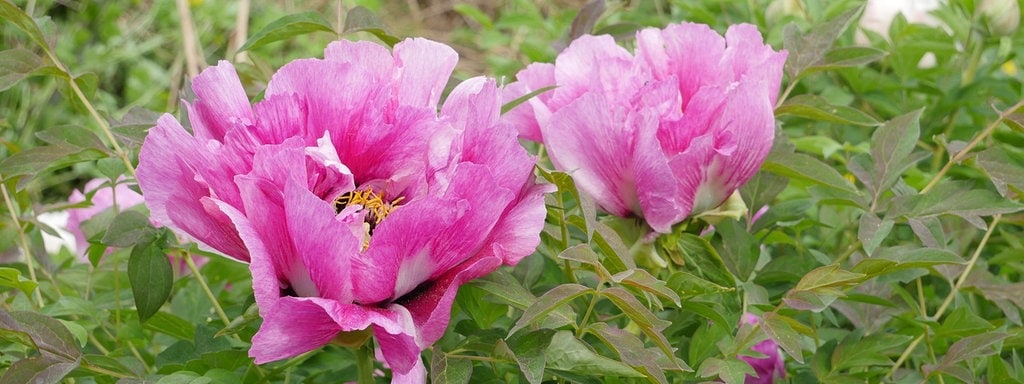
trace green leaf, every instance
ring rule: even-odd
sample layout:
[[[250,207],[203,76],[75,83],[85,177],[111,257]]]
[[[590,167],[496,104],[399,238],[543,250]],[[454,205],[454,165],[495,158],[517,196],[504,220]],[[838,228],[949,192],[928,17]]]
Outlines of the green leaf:
[[[623,363],[595,353],[584,343],[577,339],[568,331],[558,331],[552,336],[550,344],[546,352],[547,369],[571,372],[590,377],[601,376],[634,377],[640,378],[645,376]]]
[[[856,284],[863,280],[866,275],[847,271],[840,269],[838,265],[834,264],[817,268],[806,274],[798,283],[796,287],[788,292],[783,299],[786,304],[795,309],[808,310],[819,312],[827,308],[830,304],[843,295],[842,289]]]
[[[771,152],[763,165],[762,169],[779,175],[797,179],[856,195],[860,195],[858,189],[848,180],[841,175],[833,168],[817,159],[804,154],[777,152]]]
[[[605,0],[590,0],[581,8],[577,15],[573,20],[570,28],[568,40],[571,42],[581,36],[592,32],[597,22],[605,10]]]
[[[517,364],[529,383],[536,384],[542,382],[546,360],[546,352],[556,331],[549,329],[542,329],[532,332],[518,335],[509,339],[507,344],[512,353]]]
[[[891,188],[899,178],[914,162],[909,157],[915,147],[920,134],[920,127],[919,122],[923,109],[918,110],[893,118],[877,129],[872,136],[871,143],[871,156],[875,165],[873,178],[876,196]]]
[[[46,52],[52,51],[48,43],[36,22],[27,14],[14,4],[8,0],[0,0],[0,17],[14,24],[20,30],[28,35],[31,40]]]
[[[90,366],[103,368],[109,371],[115,372],[130,376],[137,376],[139,374],[126,366],[116,359],[105,355],[85,355],[83,358],[84,362]]]
[[[102,242],[107,245],[126,248],[139,244],[150,243],[154,241],[158,234],[157,230],[151,223],[146,215],[135,210],[124,210],[114,217],[103,238]]]
[[[687,371],[693,370],[684,362],[675,357],[673,348],[663,333],[664,329],[672,323],[659,318],[627,291],[617,287],[612,287],[600,291],[600,295],[610,300],[653,342],[664,354],[667,359],[672,363],[674,368]]]
[[[994,330],[995,326],[988,321],[974,314],[971,310],[966,307],[960,307],[953,311],[945,318],[940,326],[934,329],[936,336],[957,338]]]
[[[523,315],[509,331],[509,335],[512,335],[522,328],[542,319],[548,314],[577,298],[589,293],[594,293],[593,289],[577,284],[563,284],[553,288],[538,298],[536,302],[526,309]]]
[[[44,66],[43,60],[32,52],[22,48],[15,48],[7,50],[0,51],[0,91],[6,90],[12,87]]]
[[[0,169],[3,169],[3,182],[18,176],[30,176],[19,181],[18,186],[19,191],[33,178],[40,173],[55,169],[62,168],[77,163],[97,160],[108,156],[102,151],[91,148],[84,148],[68,145],[50,145],[28,148],[9,157],[0,162]]]
[[[22,276],[20,270],[12,268],[0,267],[0,286],[8,287],[20,290],[26,295],[30,295],[36,288],[39,285],[35,282]]]
[[[334,31],[329,22],[325,20],[323,16],[318,13],[310,11],[301,13],[284,16],[270,23],[249,38],[238,50],[240,52],[260,47],[270,43],[298,36],[320,31],[334,33]]]
[[[78,362],[70,362],[48,355],[38,355],[16,361],[0,377],[0,382],[7,384],[59,384],[66,375],[79,366]]]
[[[581,230],[587,234],[588,239],[597,228],[599,223],[596,220],[596,208],[591,198],[584,194],[580,194],[577,188],[574,180],[569,174],[558,171],[550,171],[546,170],[541,167],[536,167],[539,174],[547,181],[555,185],[558,189],[558,198],[562,194],[569,194],[572,201],[577,202],[577,207],[583,219]],[[560,214],[567,217],[571,215],[570,214],[571,207],[563,206],[557,207],[565,210]],[[606,254],[606,256],[617,258],[621,256],[615,254]],[[622,271],[611,268],[613,272],[617,272]],[[605,240],[610,240],[606,235]]]
[[[400,39],[389,34],[381,21],[369,10],[361,6],[357,6],[347,12],[342,33],[347,34],[357,32],[367,32],[373,35],[389,46],[393,46],[398,43]]]
[[[611,326],[606,323],[593,323],[587,327],[587,331],[596,336],[616,353],[621,361],[641,372],[651,380],[660,383],[667,383],[664,369],[657,364],[659,353],[645,348],[643,341],[633,334],[622,329]]]
[[[978,153],[976,159],[976,163],[980,168],[986,172],[1000,194],[1005,197],[1009,197],[1009,192],[1007,187],[1011,186],[1019,191],[1024,190],[1024,167],[1015,159],[1001,146],[992,146]]]
[[[625,286],[632,287],[661,297],[669,300],[678,307],[681,306],[680,298],[678,294],[667,286],[666,282],[658,279],[643,269],[635,269],[627,271],[621,272],[612,277],[612,280]]]
[[[596,273],[603,283],[613,280],[610,273],[600,262],[597,255],[588,244],[578,244],[568,248],[559,254],[557,258],[575,261],[593,267]]]
[[[969,371],[957,366],[959,363],[969,359],[988,356],[998,353],[1002,349],[996,345],[1011,335],[1004,332],[990,332],[966,337],[954,343],[947,351],[937,365],[927,364],[922,367],[923,372],[929,377],[937,373],[947,373],[955,376],[970,383],[972,374]]]
[[[1017,212],[1024,209],[1024,205],[1004,198],[995,192],[985,189],[971,189],[969,184],[957,182],[948,181],[939,184],[932,190],[924,194],[894,198],[890,204],[890,215],[904,215],[909,218],[922,218],[949,214],[959,216],[980,229],[985,229],[986,225],[980,217]]]
[[[540,88],[517,98],[502,105],[501,110],[501,114],[503,115],[509,111],[535,97],[541,94],[557,88],[557,87],[553,85]]]
[[[182,340],[191,341],[195,338],[195,327],[192,323],[172,314],[158,311],[145,322],[144,327],[149,330],[166,334]]]
[[[34,312],[21,311],[8,313],[0,309],[0,325],[7,329],[23,332],[29,335],[41,354],[66,362],[78,363],[82,353],[74,336],[59,320]]]
[[[790,324],[796,322],[794,319],[771,312],[766,312],[760,320],[762,327],[771,338],[773,340],[781,346],[783,350],[797,361],[802,364],[804,363],[802,349],[799,342],[800,337]]]
[[[892,219],[880,219],[874,214],[870,212],[865,212],[860,216],[858,231],[858,238],[861,242],[866,253],[870,255],[880,246],[882,242],[889,234],[895,223]]]
[[[688,270],[719,286],[728,287],[735,287],[736,279],[725,265],[721,257],[712,245],[705,239],[690,233],[673,233],[657,237],[657,244],[660,250],[664,250],[677,265],[686,266]]]
[[[430,371],[432,383],[457,384],[464,384],[469,382],[472,375],[472,362],[466,359],[454,358],[450,358],[444,353],[439,350],[434,352],[431,361],[431,367]]]
[[[847,47],[841,47],[829,50],[824,56],[821,61],[807,68],[801,75],[802,77],[815,72],[832,70],[841,68],[854,67],[871,63],[881,59],[887,56],[887,52],[876,48],[863,46],[851,46]]]
[[[164,251],[160,246],[161,241],[156,241],[139,244],[133,247],[128,264],[128,275],[140,321],[144,323],[159,310],[161,306],[165,303],[170,295],[173,281],[173,272],[169,261]]]
[[[823,98],[815,95],[804,94],[789,98],[780,106],[775,111],[776,116],[790,115],[818,121],[861,126],[876,126],[880,124],[876,119],[865,113],[857,109],[845,106],[839,106],[833,105]]]
[[[636,263],[629,249],[624,243],[620,235],[613,229],[605,223],[595,221],[592,224],[595,229],[593,233],[593,241],[605,256],[602,264],[612,273],[618,273],[627,270],[636,268]]]
[[[791,81],[795,81],[808,73],[807,69],[817,65],[823,65],[826,61],[826,55],[842,32],[846,30],[856,16],[861,11],[862,7],[857,7],[841,14],[826,22],[813,27],[808,33],[801,35],[799,30],[793,23],[783,30],[783,46],[789,53],[784,71]]]
[[[473,280],[469,284],[484,290],[491,294],[500,302],[514,307],[521,310],[526,310],[538,300],[529,290],[522,286],[522,283],[504,269],[500,269],[483,277]],[[544,326],[555,328],[575,322],[575,314],[567,307],[560,307],[549,314],[548,320],[543,323]]]
[[[726,384],[739,384],[744,383],[746,375],[756,375],[756,373],[750,365],[746,362],[737,358],[732,358],[725,360],[718,358],[710,358],[704,361],[697,373],[698,376],[703,378],[718,377]]]
[[[772,203],[775,199],[785,188],[789,182],[787,178],[771,173],[759,171],[745,184],[740,188],[742,199],[749,204],[749,209],[752,215],[757,212],[763,207]]]
[[[831,357],[833,372],[847,370],[851,368],[877,366],[886,366],[892,364],[891,356],[897,355],[902,351],[902,347],[910,342],[912,336],[880,332],[862,338],[863,331],[855,331],[846,337],[834,350]]]
[[[760,244],[752,235],[747,232],[745,227],[739,221],[728,219],[715,225],[716,232],[721,241],[716,248],[720,250],[722,260],[731,273],[741,281],[747,281],[753,272],[760,254]]]
[[[947,250],[931,248],[921,248],[906,246],[879,249],[871,258],[865,258],[852,268],[852,272],[863,274],[868,278],[915,268],[926,268],[938,265],[955,264],[964,264],[965,262],[961,257]]]

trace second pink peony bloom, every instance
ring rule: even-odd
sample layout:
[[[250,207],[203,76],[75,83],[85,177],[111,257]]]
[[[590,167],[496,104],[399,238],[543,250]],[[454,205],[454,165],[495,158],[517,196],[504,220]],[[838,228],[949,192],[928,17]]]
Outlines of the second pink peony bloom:
[[[508,86],[504,95],[507,102],[549,85],[557,86],[510,111],[502,118],[520,128],[522,137],[543,143],[555,167],[572,174],[579,188],[593,197],[603,210],[620,217],[641,216],[653,230],[664,233],[691,215],[715,208],[755,174],[771,148],[774,135],[774,106],[779,90],[786,51],[777,52],[763,42],[761,35],[753,25],[734,25],[723,37],[704,24],[682,23],[662,29],[647,28],[637,33],[635,55],[617,45],[611,36],[582,36],[564,50],[554,64],[534,63],[517,75],[518,81]]]

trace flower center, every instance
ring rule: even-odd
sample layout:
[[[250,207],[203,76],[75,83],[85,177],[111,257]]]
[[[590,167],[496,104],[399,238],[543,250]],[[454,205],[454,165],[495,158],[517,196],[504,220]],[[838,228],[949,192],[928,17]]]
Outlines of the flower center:
[[[367,211],[364,224],[365,234],[362,246],[364,252],[369,245],[370,236],[377,225],[378,225],[389,215],[395,210],[404,199],[404,197],[399,197],[393,200],[388,201],[384,193],[378,193],[368,188],[369,189],[351,191],[344,194],[335,199],[334,204],[336,212],[340,212],[347,207],[351,205],[359,205],[363,211]]]

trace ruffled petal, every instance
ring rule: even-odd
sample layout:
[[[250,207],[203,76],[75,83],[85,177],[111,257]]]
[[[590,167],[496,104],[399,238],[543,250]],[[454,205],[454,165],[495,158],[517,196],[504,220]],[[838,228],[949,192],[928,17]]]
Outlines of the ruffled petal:
[[[382,83],[390,81],[395,64],[391,52],[385,47],[369,41],[356,41],[341,40],[330,43],[325,50],[325,60],[335,61],[352,64],[359,67],[366,73],[375,76],[376,82]]]
[[[244,89],[232,64],[222,60],[216,65],[206,69],[192,81],[192,89],[196,95],[197,99],[189,108],[189,114],[193,132],[197,138],[203,141],[212,140],[221,141],[226,133],[233,128],[241,126],[251,126],[254,120],[252,109]]]
[[[734,81],[752,81],[761,83],[770,97],[771,105],[774,105],[777,99],[783,73],[782,69],[788,53],[784,50],[777,52],[763,42],[761,34],[754,25],[748,24],[731,25],[726,33],[725,38],[728,46],[721,60],[726,68],[731,68]]]
[[[640,65],[657,75],[654,79],[661,80],[674,75],[678,82],[678,88],[685,106],[702,86],[722,84],[731,80],[731,73],[728,77],[720,66],[720,61],[725,50],[725,39],[707,25],[692,23],[683,23],[668,25],[664,30],[648,29],[638,33],[637,56],[641,58]]]
[[[448,80],[458,60],[458,54],[451,48],[444,44],[421,38],[413,38],[404,40],[394,46],[394,52],[395,64],[399,72],[396,99],[402,105],[433,109],[437,106]]]
[[[217,163],[210,161],[209,155],[200,150],[203,146],[185,132],[184,128],[170,115],[164,115],[150,131],[140,152],[137,176],[153,221],[179,229],[205,245],[236,259],[248,261],[248,252],[228,218],[218,207],[211,195],[211,182],[218,186],[231,181],[207,177],[213,173],[204,168]]]
[[[551,109],[547,106],[555,90],[550,90],[536,96],[508,111],[501,117],[503,122],[516,128],[522,138],[537,142],[544,141],[539,127],[547,124],[551,114]],[[548,63],[532,63],[516,75],[517,81],[504,87],[502,91],[502,105],[507,104],[519,98],[542,88],[555,85],[555,66]]]

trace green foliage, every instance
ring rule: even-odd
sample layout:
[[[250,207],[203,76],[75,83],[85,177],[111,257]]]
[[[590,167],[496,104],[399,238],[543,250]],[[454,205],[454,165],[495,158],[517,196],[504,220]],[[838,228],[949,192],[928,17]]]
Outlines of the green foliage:
[[[949,0],[932,14],[946,25],[932,28],[896,16],[885,35],[859,29],[863,1],[795,1],[799,6],[778,14],[773,1],[621,1],[557,2],[514,0],[503,2],[298,2],[252,5],[249,36],[233,42],[238,5],[190,1],[201,65],[233,59],[250,96],[256,97],[276,68],[295,58],[320,56],[328,41],[339,38],[371,38],[391,46],[406,37],[427,36],[455,46],[462,56],[456,78],[490,74],[510,83],[517,71],[532,62],[552,62],[560,50],[583,33],[609,33],[628,48],[637,29],[682,21],[704,22],[720,32],[738,21],[756,24],[771,45],[788,50],[785,78],[775,112],[779,125],[775,147],[754,179],[739,191],[749,211],[739,219],[709,223],[693,218],[654,238],[639,220],[609,217],[578,187],[570,172],[555,171],[540,147],[527,145],[538,158],[537,176],[558,189],[546,197],[547,223],[538,251],[518,264],[467,283],[459,292],[447,333],[423,357],[433,383],[495,382],[668,383],[710,380],[741,384],[753,370],[740,356],[761,357],[750,348],[769,338],[785,353],[787,376],[793,382],[1024,382],[1022,223],[1024,180],[1023,32],[994,37],[970,0]],[[146,133],[162,112],[183,114],[179,101],[189,98],[181,18],[173,2],[28,2],[0,2],[0,178],[4,200],[0,227],[0,382],[193,383],[332,382],[357,380],[355,352],[333,345],[281,362],[257,366],[246,354],[260,321],[247,267],[206,251],[152,224],[145,209],[106,210],[81,225],[88,244],[78,244],[79,252],[43,249],[43,236],[56,233],[40,216],[91,203],[68,204],[67,195],[91,178],[135,185],[132,168]],[[503,105],[503,113],[553,88],[543,88]],[[761,315],[757,326],[740,322],[746,312]]]

